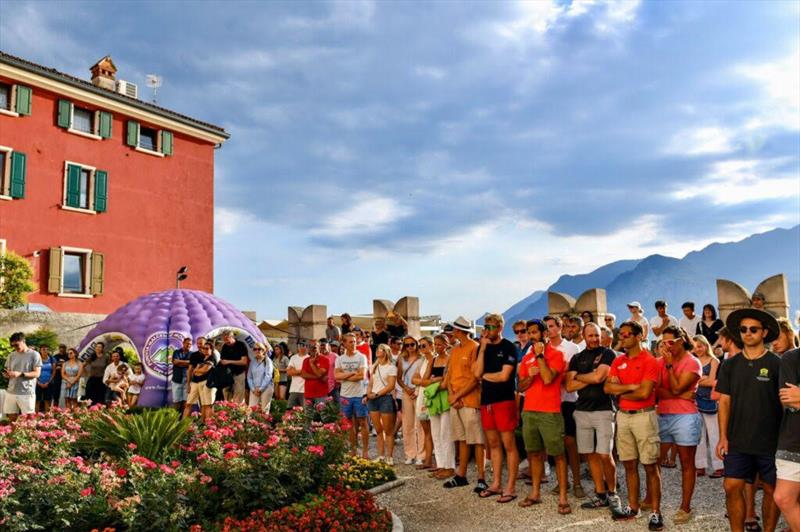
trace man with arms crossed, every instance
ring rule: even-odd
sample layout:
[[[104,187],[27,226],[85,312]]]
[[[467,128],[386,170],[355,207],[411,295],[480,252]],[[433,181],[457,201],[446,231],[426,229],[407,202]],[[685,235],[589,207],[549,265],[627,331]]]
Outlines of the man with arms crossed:
[[[362,444],[362,456],[367,460],[369,447],[369,432],[367,422],[368,411],[366,404],[363,400],[366,396],[366,383],[365,379],[367,368],[367,360],[365,356],[356,350],[356,340],[353,333],[348,333],[342,336],[342,342],[344,346],[344,353],[336,358],[334,372],[336,380],[341,383],[339,400],[342,416],[352,421],[349,433],[351,447],[353,454],[357,453],[356,431],[360,429]]]
[[[566,391],[578,393],[575,416],[578,452],[586,457],[595,487],[596,495],[580,507],[590,509],[610,506],[618,511],[622,510],[620,499],[616,492],[616,467],[611,453],[614,437],[614,407],[610,397],[603,389],[608,373],[616,355],[611,349],[601,346],[601,329],[596,323],[589,323],[584,326],[583,333],[587,348],[571,359],[566,377]]]
[[[780,399],[785,409],[780,430],[776,458],[777,480],[774,496],[775,501],[792,531],[800,531],[800,349],[794,349],[785,353],[781,357],[780,383],[782,387],[780,391]]]
[[[661,493],[660,469],[657,463],[659,456],[659,431],[658,420],[655,410],[655,388],[659,378],[658,362],[648,351],[641,349],[643,329],[639,322],[627,321],[620,326],[620,340],[625,353],[617,357],[612,364],[604,388],[605,393],[619,396],[619,410],[617,414],[617,449],[619,458],[625,466],[626,480],[629,496],[629,505],[620,511],[612,511],[612,519],[625,520],[639,517],[641,508],[647,505],[653,509],[647,526],[652,531],[662,530],[664,526],[660,511]],[[639,462],[644,466],[646,477],[646,496],[641,507],[639,503]]]
[[[729,523],[733,532],[742,532],[745,528],[745,483],[754,481],[758,473],[763,487],[762,514],[764,530],[770,532],[775,530],[779,514],[773,498],[773,493],[776,482],[776,451],[783,408],[779,396],[780,358],[766,348],[766,344],[775,340],[779,334],[779,325],[773,316],[759,309],[748,308],[734,311],[727,317],[726,328],[732,332],[739,331],[744,347],[739,355],[727,360],[720,366],[716,391],[720,394],[718,420],[720,432],[717,454],[724,462],[724,485]]]

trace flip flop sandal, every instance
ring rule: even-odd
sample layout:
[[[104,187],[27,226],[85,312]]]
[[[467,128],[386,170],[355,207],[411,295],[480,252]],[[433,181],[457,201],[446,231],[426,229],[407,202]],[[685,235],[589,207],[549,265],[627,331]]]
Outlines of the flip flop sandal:
[[[559,502],[558,507],[558,513],[561,515],[565,515],[570,514],[573,512],[569,503],[561,504]]]
[[[514,494],[505,494],[496,500],[497,503],[503,504],[511,502],[517,499],[518,496]]]
[[[496,491],[490,489],[486,489],[482,491],[481,491],[479,495],[480,498],[487,498],[495,496],[502,495],[502,492]]]
[[[461,487],[469,485],[469,483],[466,478],[454,476],[445,482],[443,485],[444,488],[452,488]]]
[[[526,497],[526,498],[519,502],[518,505],[519,507],[526,508],[535,505],[541,504],[542,502],[540,498],[533,499],[528,497]]]
[[[749,532],[761,532],[762,528],[757,520],[752,520],[754,521],[746,521],[745,524],[745,529]]]
[[[671,468],[669,469],[675,468],[677,467],[675,463],[665,462],[661,464],[661,467],[666,468]]]

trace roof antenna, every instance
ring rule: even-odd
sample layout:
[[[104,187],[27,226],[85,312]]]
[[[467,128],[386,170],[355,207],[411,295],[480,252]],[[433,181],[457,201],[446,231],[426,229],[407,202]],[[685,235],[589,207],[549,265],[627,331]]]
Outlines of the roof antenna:
[[[158,88],[162,85],[162,77],[154,74],[148,74],[146,77],[146,82],[147,86],[153,90],[153,94],[152,103],[156,105],[157,92]]]

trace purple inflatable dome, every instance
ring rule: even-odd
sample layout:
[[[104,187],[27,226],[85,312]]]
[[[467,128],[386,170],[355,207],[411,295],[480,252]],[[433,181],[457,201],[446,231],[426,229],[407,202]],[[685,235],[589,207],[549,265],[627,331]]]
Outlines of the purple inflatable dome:
[[[265,342],[263,335],[251,320],[229,303],[205,292],[193,290],[175,289],[145,295],[127,304],[105,318],[82,341],[79,348],[81,361],[87,359],[94,351],[94,344],[99,341],[105,342],[107,350],[115,344],[125,343],[133,347],[142,363],[146,376],[139,400],[141,406],[161,406],[172,403],[171,390],[172,365],[170,358],[170,351],[180,349],[183,338],[216,337],[224,330],[230,330],[251,349],[255,342]]]

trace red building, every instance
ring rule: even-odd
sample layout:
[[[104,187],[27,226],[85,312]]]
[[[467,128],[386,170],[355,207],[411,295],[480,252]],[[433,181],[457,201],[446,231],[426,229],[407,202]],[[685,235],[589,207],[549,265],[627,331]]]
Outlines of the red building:
[[[0,246],[30,259],[38,288],[28,299],[60,312],[110,313],[123,304],[145,293],[175,287],[177,269],[187,266],[190,274],[181,286],[213,292],[213,260],[214,152],[230,135],[223,129],[137,99],[131,84],[116,80],[116,67],[108,56],[93,66],[91,82],[0,52]]]

